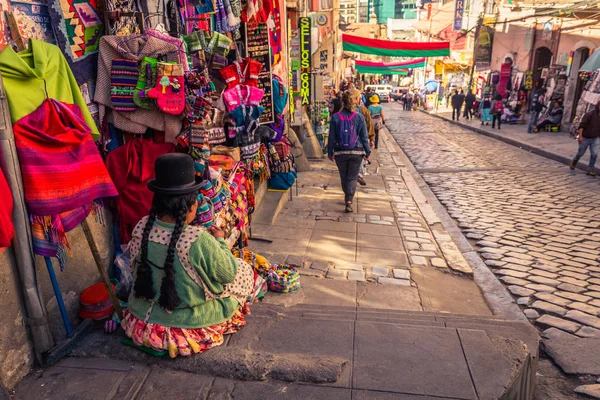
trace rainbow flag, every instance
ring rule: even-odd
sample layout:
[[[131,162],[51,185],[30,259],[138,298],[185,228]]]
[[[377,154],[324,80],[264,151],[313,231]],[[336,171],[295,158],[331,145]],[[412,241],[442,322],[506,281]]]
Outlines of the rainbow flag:
[[[408,42],[390,41],[366,38],[343,34],[342,37],[344,51],[384,56],[407,57],[441,57],[450,55],[450,42]]]

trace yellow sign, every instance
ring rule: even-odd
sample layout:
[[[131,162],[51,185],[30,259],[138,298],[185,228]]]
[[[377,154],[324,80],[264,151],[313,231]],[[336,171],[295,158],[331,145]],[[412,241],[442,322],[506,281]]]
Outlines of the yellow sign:
[[[308,17],[300,18],[300,47],[301,63],[300,84],[301,104],[304,105],[310,104],[310,84],[311,62],[311,19]]]
[[[533,89],[533,71],[529,70],[527,70],[525,74],[525,88],[526,90],[530,90]]]
[[[443,61],[441,60],[436,60],[435,63],[435,74],[443,74],[443,68],[444,70]]]

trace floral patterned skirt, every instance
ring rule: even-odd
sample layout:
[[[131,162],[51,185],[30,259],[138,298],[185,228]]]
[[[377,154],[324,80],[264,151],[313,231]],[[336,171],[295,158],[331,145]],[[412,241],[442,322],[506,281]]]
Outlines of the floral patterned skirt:
[[[172,359],[178,355],[187,356],[193,354],[202,353],[214,347],[221,345],[224,341],[224,335],[235,333],[246,324],[244,315],[250,314],[250,310],[246,302],[230,319],[220,324],[202,328],[187,328],[167,327],[159,324],[147,323],[132,314],[126,309],[121,324],[127,336],[131,338],[135,346],[145,346],[158,351],[167,351]]]

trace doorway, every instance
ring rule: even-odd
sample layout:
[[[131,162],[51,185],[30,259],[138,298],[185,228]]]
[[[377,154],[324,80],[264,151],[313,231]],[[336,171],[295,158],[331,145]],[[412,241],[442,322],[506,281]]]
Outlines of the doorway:
[[[535,50],[533,69],[534,86],[540,79],[543,68],[549,67],[552,59],[552,53],[550,49],[546,47],[540,47]]]
[[[573,60],[571,66],[570,77],[572,77],[572,81],[575,85],[574,95],[571,105],[572,103],[571,113],[569,121],[572,122],[575,117],[576,112],[577,108],[577,104],[581,96],[585,86],[585,82],[579,75],[579,70],[589,57],[590,53],[590,49],[587,47],[581,47],[576,50],[573,55]]]

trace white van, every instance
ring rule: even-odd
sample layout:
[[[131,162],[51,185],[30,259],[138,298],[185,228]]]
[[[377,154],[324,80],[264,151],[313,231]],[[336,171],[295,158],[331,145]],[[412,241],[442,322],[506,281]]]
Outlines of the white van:
[[[389,102],[391,93],[393,88],[391,85],[366,85],[364,90],[370,89],[376,93],[379,97],[381,102]]]

